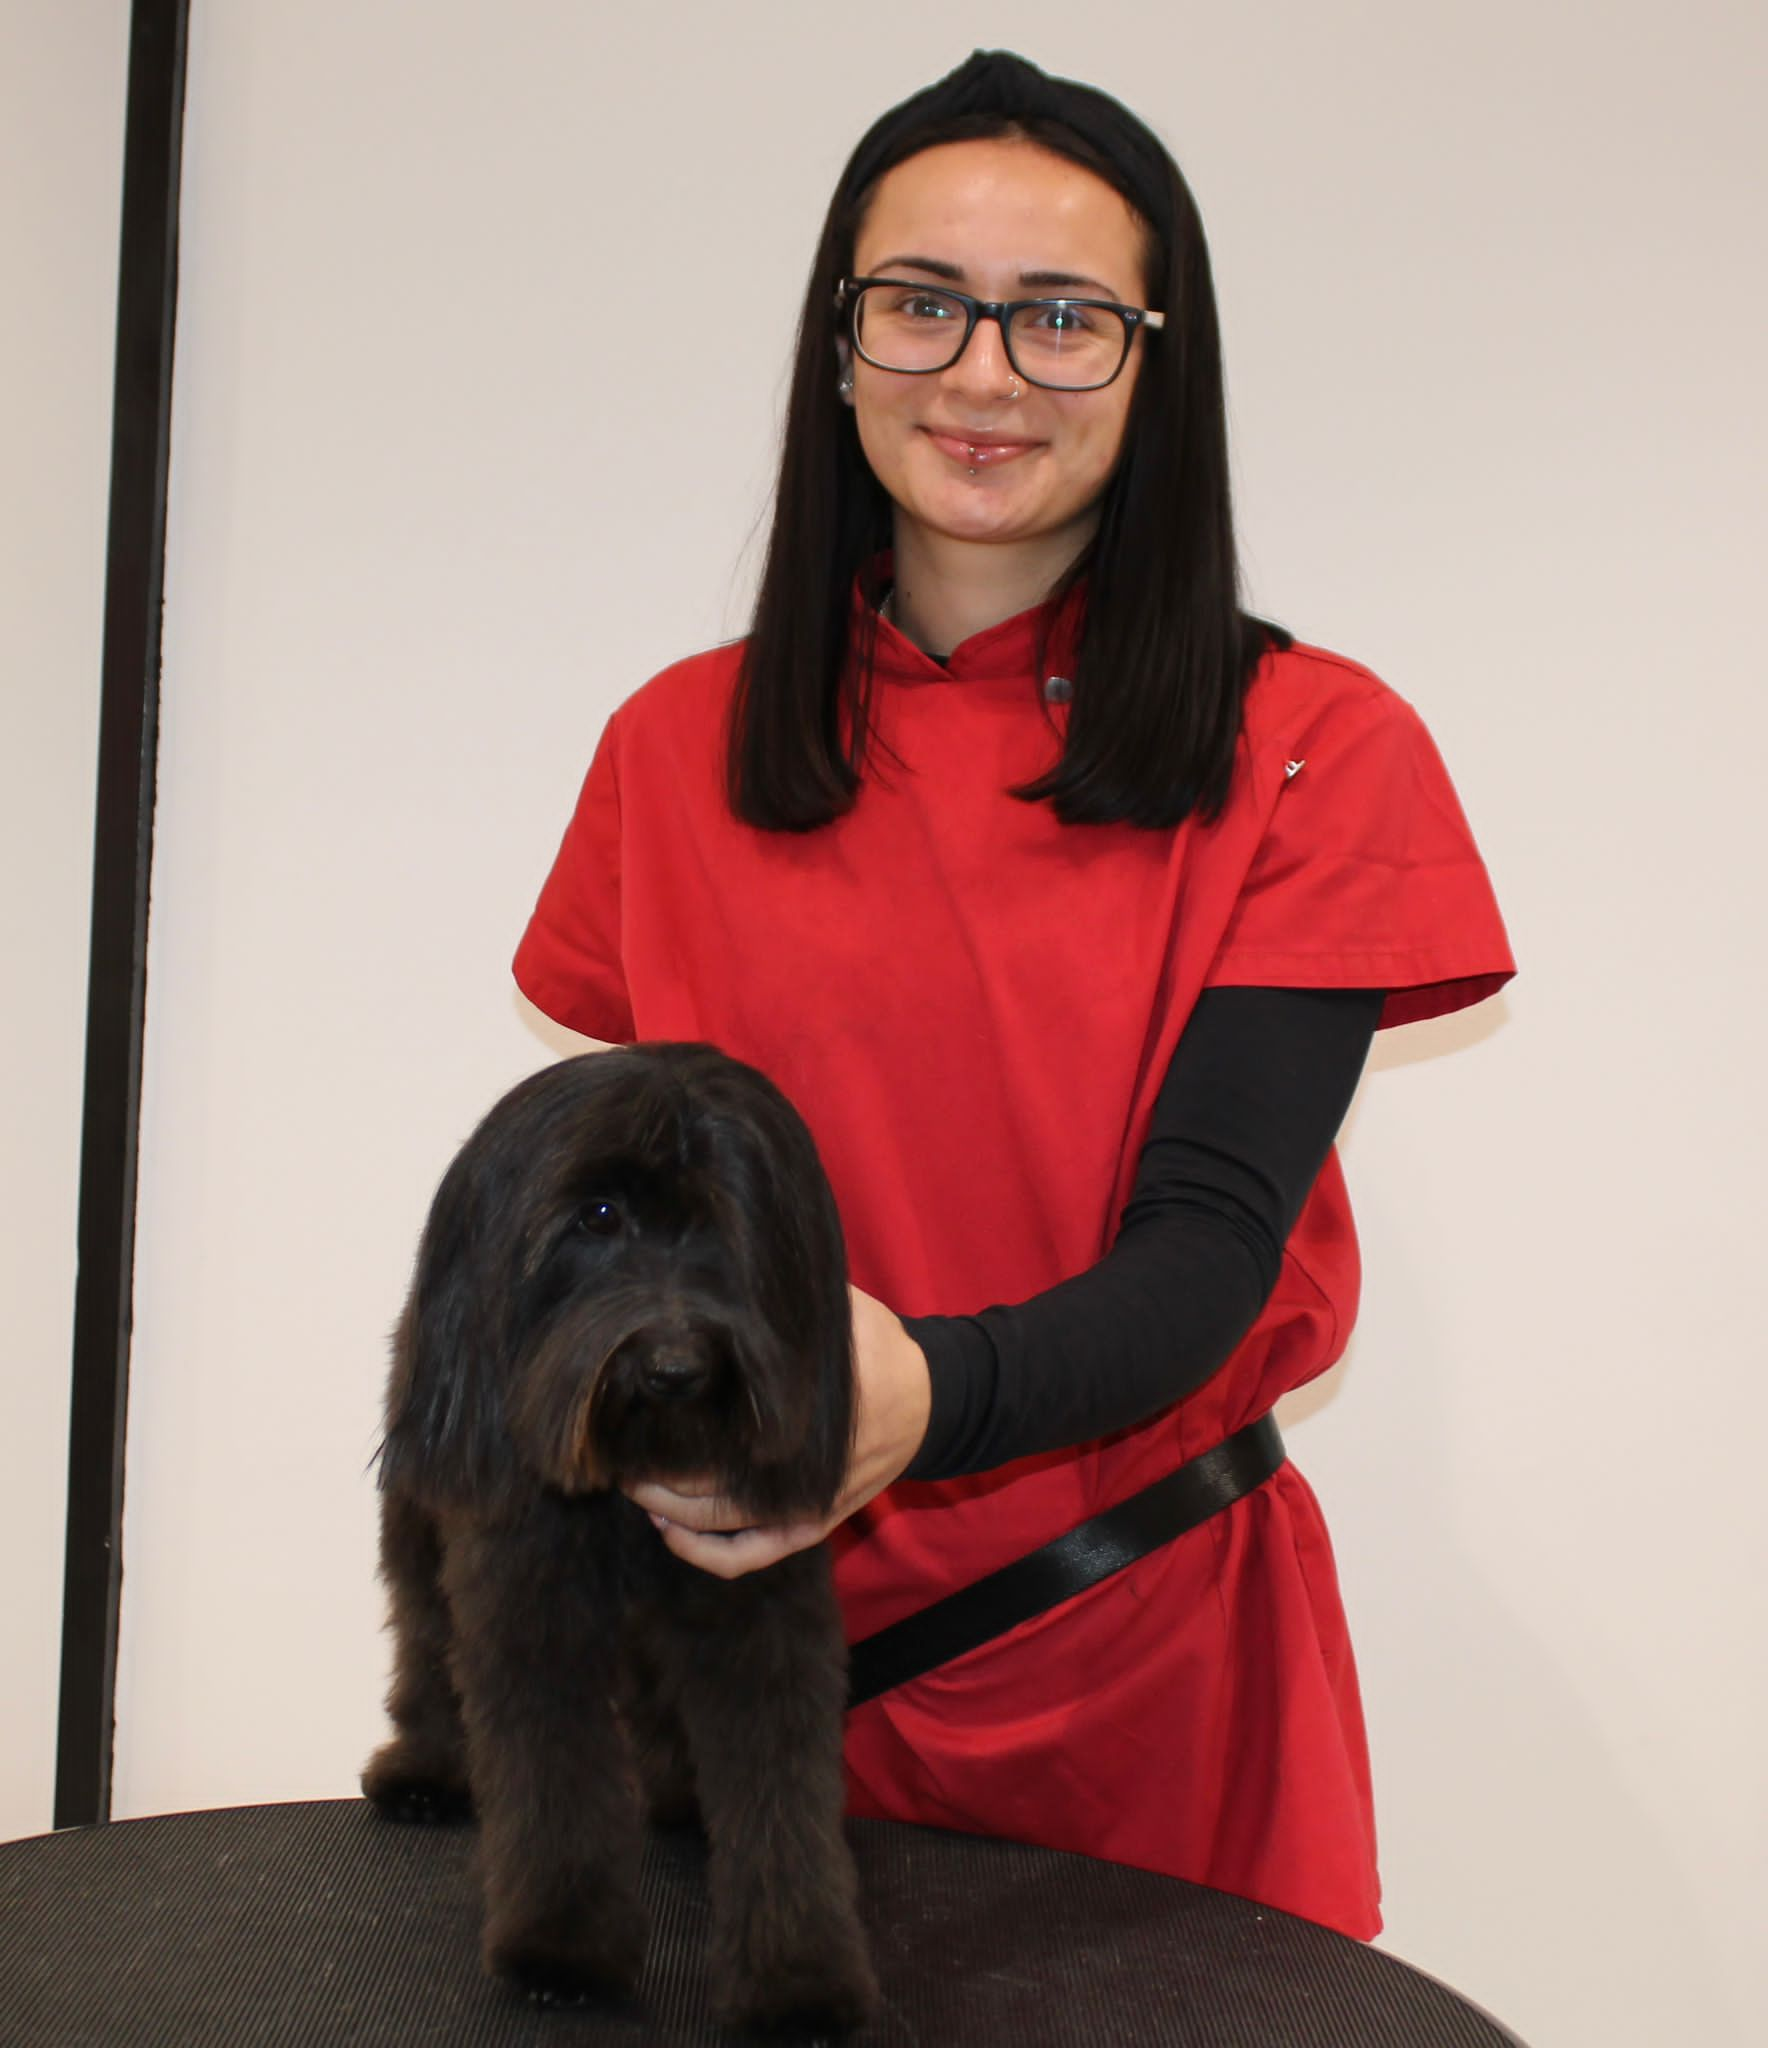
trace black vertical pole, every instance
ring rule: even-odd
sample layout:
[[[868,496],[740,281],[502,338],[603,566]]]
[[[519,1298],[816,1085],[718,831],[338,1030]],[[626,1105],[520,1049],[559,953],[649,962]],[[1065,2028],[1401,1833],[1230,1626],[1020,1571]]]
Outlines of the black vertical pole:
[[[181,149],[189,0],[133,0],[124,154],[78,1231],[55,1818],[57,1828],[109,1819],[120,1588],[124,1446],[129,1369],[145,967],[156,767]]]

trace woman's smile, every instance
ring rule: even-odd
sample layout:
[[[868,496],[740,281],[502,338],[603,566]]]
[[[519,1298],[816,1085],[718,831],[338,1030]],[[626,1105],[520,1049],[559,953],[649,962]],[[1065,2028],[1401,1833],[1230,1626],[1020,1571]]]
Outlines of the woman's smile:
[[[945,456],[978,475],[1037,452],[1044,445],[1034,440],[1010,439],[1003,436],[967,436],[960,432],[927,427],[920,429]]]

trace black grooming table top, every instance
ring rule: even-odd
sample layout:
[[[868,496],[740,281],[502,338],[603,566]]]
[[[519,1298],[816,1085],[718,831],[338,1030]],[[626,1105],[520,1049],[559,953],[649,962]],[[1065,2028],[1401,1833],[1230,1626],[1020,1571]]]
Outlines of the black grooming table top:
[[[87,1828],[0,1845],[0,2042],[11,2048],[363,2048],[573,2048],[605,2042],[679,2048],[741,2040],[709,2021],[702,1959],[707,1923],[703,1849],[693,1836],[654,1837],[644,1873],[653,1937],[645,1975],[631,2006],[540,2010],[480,1973],[472,1831],[391,1826],[357,1800],[215,1810]],[[852,1825],[865,1918],[887,2004],[852,2044],[1084,2045],[1088,2048],[1519,2048],[1516,2037],[1436,1982],[1378,1952],[1306,1922],[1199,1887],[1080,1857],[928,1830],[861,1821]]]

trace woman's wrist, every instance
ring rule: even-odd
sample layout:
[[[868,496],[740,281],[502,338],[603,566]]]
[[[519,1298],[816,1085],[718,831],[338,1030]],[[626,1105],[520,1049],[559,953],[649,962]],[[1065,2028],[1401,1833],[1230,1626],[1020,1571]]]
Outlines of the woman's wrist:
[[[915,1480],[934,1480],[946,1475],[958,1447],[989,1411],[998,1370],[996,1349],[983,1326],[972,1316],[931,1314],[903,1319],[905,1331],[921,1352],[928,1387],[928,1410],[920,1440],[902,1475]]]
[[[927,1434],[932,1404],[931,1373],[924,1349],[899,1316],[880,1301],[857,1288],[851,1288],[859,1410],[856,1427],[855,1469],[850,1475],[851,1512],[901,1475],[915,1460]]]

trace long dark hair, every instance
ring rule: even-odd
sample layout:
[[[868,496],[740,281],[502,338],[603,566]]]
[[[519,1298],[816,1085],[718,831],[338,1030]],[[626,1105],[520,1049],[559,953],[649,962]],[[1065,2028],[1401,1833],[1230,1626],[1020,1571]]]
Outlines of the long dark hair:
[[[727,759],[728,798],[737,816],[764,828],[807,831],[852,807],[870,734],[874,625],[869,611],[853,644],[853,581],[891,538],[891,501],[867,465],[851,410],[838,400],[836,293],[877,181],[903,159],[949,141],[1019,136],[1083,165],[1121,193],[1145,225],[1150,305],[1167,313],[1166,329],[1139,342],[1146,352],[1093,539],[1049,595],[1051,613],[1085,581],[1072,701],[1063,753],[1045,774],[1008,792],[1025,801],[1047,800],[1063,823],[1129,822],[1155,828],[1219,814],[1228,792],[1246,687],[1267,642],[1288,646],[1290,635],[1241,611],[1232,519],[1219,329],[1202,223],[1190,191],[1162,142],[1120,103],[1094,88],[1051,77],[1012,53],[977,51],[963,66],[882,116],[861,140],[837,183],[814,259],[800,321],[771,538],[732,706]]]

